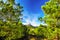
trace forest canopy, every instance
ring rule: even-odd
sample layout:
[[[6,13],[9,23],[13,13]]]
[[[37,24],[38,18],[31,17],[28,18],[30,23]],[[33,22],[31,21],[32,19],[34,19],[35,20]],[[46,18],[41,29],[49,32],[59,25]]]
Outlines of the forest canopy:
[[[30,25],[23,25],[20,17],[24,15],[21,14],[22,10],[22,8],[24,7],[20,6],[19,2],[17,5],[15,2],[15,0],[8,0],[5,2],[2,0],[0,0],[0,39],[3,40],[31,40],[31,38],[35,38],[32,40],[43,40],[41,39],[46,40],[44,39],[49,40],[54,40],[55,39],[60,40],[60,0],[49,0],[49,1],[45,3],[46,4],[41,7],[43,11],[45,16],[39,19],[40,21],[44,21],[44,22],[46,25],[41,24],[37,27],[35,27],[29,24]]]

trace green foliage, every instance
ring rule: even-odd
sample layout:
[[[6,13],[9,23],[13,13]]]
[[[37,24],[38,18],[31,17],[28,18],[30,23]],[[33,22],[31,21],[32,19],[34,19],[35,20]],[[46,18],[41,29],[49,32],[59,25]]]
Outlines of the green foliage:
[[[42,18],[41,20],[44,21],[45,24],[47,24],[47,26],[46,27],[40,25],[40,27],[42,27],[42,29],[41,28],[39,28],[41,30],[39,31],[41,33],[48,39],[52,40],[52,39],[56,38],[58,34],[60,35],[60,1],[59,0],[50,0],[50,1],[46,2],[46,4],[42,6],[42,9],[44,11],[44,14],[45,14],[44,18]],[[41,32],[40,31],[41,31]]]
[[[5,2],[2,1],[4,0],[0,0],[0,37],[5,37],[5,40],[10,40],[20,38],[24,36],[25,35],[24,32],[26,31],[26,27],[23,25],[22,24],[20,20],[21,12],[22,10],[21,9],[22,7],[18,4],[15,3],[15,0],[8,0]]]
[[[0,37],[4,37],[5,40],[14,40],[19,38],[22,38],[25,35],[26,36],[27,35],[28,36],[28,35],[36,35],[36,36],[40,36],[41,38],[47,38],[48,40],[52,40],[58,36],[60,37],[60,1],[59,0],[50,0],[50,1],[46,2],[46,4],[42,6],[42,9],[44,11],[44,14],[45,15],[44,18],[39,18],[40,21],[44,22],[45,24],[42,25],[42,24],[39,27],[34,27],[32,25],[26,25],[25,27],[24,25],[23,26],[20,17],[21,16],[21,11],[23,10],[21,8],[23,8],[20,6],[20,4],[17,4],[15,3],[15,0],[8,0],[6,2],[3,2],[3,0],[0,0]],[[46,25],[45,24],[46,24]]]

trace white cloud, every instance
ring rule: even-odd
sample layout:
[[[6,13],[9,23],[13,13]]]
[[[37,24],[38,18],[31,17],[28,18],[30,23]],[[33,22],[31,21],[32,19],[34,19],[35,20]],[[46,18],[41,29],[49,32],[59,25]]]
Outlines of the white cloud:
[[[33,26],[39,26],[40,24],[40,22],[37,22],[37,18],[29,19],[31,18],[26,18],[24,19],[25,23],[23,22],[24,25],[28,25],[31,24]]]
[[[23,13],[22,11],[23,17],[22,16],[23,20],[23,24],[25,25],[27,25],[31,24],[33,26],[39,26],[40,24],[39,20],[38,22],[38,17],[39,15],[37,14],[32,14],[34,13],[29,14],[29,12],[25,11]],[[37,16],[37,15],[38,15],[38,16]]]
[[[31,25],[35,26],[39,26],[40,24],[39,22],[38,24],[36,20],[32,20],[31,23]]]

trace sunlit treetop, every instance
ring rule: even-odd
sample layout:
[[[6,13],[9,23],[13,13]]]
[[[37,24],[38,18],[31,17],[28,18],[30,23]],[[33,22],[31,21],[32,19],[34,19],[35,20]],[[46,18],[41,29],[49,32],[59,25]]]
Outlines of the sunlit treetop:
[[[18,21],[18,19],[20,19],[22,9],[21,11],[22,6],[21,8],[20,4],[16,4],[15,1],[16,0],[7,0],[5,3],[1,0],[0,3],[0,14],[1,12],[0,19],[2,20],[9,21],[7,20],[12,21]]]

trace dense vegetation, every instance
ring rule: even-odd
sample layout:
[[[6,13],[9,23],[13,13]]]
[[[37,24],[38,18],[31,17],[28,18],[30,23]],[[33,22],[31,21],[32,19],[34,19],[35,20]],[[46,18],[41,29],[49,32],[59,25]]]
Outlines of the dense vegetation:
[[[46,5],[42,6],[42,10],[43,9],[46,16],[43,18],[44,21],[47,25],[47,29],[46,27],[47,32],[46,35],[47,33],[46,37],[49,39],[53,40],[53,38],[58,38],[58,40],[60,40],[59,37],[60,39],[60,0],[51,0],[48,2],[46,2]]]
[[[20,4],[16,4],[14,0],[8,0],[5,2],[2,0],[0,0],[0,37],[2,37],[2,39],[9,40],[20,38],[24,36],[25,28],[24,24],[23,26],[20,19],[22,9],[21,11],[22,6],[21,8]]]
[[[0,0],[0,40],[44,40],[42,39],[47,40],[52,40],[57,39],[55,40],[60,40],[59,37],[60,39],[60,1],[58,0],[50,0],[47,2],[46,3],[46,4],[42,6],[42,10],[44,11],[45,16],[44,17],[39,19],[41,22],[44,22],[44,24],[40,24],[40,26],[36,27],[31,26],[33,25],[23,25],[21,21],[21,18],[20,17],[22,16],[21,11],[22,13],[22,8],[19,3],[17,4],[16,5],[15,0],[8,0],[5,2],[2,0]]]

